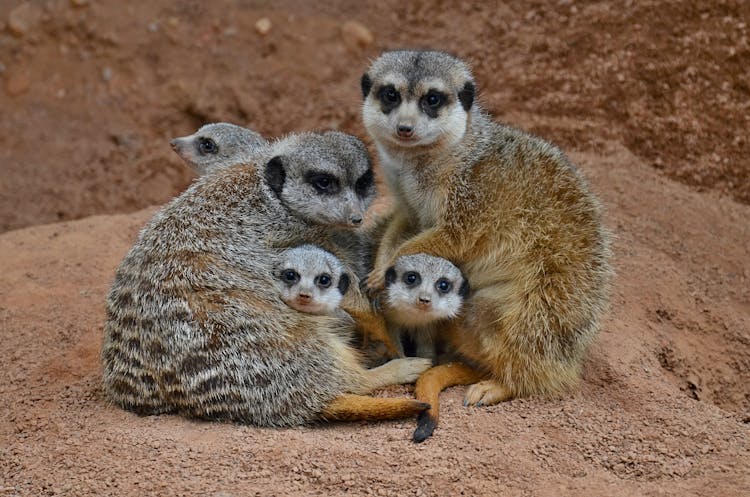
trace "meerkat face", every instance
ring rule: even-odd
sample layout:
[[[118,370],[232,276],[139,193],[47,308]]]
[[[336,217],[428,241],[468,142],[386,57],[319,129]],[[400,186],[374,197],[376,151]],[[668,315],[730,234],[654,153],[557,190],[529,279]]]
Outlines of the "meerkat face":
[[[431,51],[395,51],[382,54],[361,78],[361,86],[364,98],[363,109],[363,121],[367,130],[379,144],[401,149],[455,145],[463,138],[467,125],[470,110],[474,102],[475,87],[471,73],[463,62],[443,52]]]
[[[366,211],[376,194],[373,171],[366,148],[358,138],[339,132],[328,132],[319,134],[309,133],[293,136],[288,143],[282,142],[276,146],[282,153],[269,160],[265,167],[265,178],[268,185],[287,208],[294,214],[312,223],[351,228],[362,225]]]
[[[277,280],[281,299],[289,306],[299,311],[312,314],[332,314],[339,306],[349,287],[350,281],[349,275],[345,272],[343,264],[332,254],[318,247],[309,244],[283,251],[274,271],[274,275]]]
[[[425,325],[439,320],[450,319],[458,315],[469,290],[469,285],[459,269],[448,260],[423,254],[399,257],[394,267],[388,269],[386,275],[386,303],[389,314],[396,317],[401,324],[415,326]]]
[[[170,143],[173,149],[183,160],[187,165],[201,175],[211,172],[219,168],[233,165],[248,159],[257,150],[268,143],[261,135],[251,130],[228,123],[213,123],[202,126],[195,134],[173,139]]]

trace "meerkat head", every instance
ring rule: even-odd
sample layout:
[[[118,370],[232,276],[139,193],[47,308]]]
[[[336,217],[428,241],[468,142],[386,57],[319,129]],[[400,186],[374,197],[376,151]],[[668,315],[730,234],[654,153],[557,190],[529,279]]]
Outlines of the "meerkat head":
[[[373,171],[368,153],[363,143],[355,137],[341,132],[331,131],[322,133],[306,133],[293,135],[273,145],[273,151],[279,153],[265,163],[265,178],[267,184],[285,206],[295,215],[315,224],[345,227],[358,227],[363,224],[365,213],[376,194]]]
[[[254,151],[267,144],[266,140],[259,134],[249,129],[228,123],[211,123],[203,126],[194,134],[173,139],[170,143],[173,149],[187,165],[201,175],[211,172],[219,168],[233,165],[241,162],[251,157]]]
[[[350,277],[345,271],[343,264],[332,254],[316,246],[310,245],[305,245],[285,250],[281,255],[274,269],[274,275],[277,280],[281,299],[289,306],[299,311],[312,314],[332,314],[339,306],[350,285]]]
[[[364,99],[362,115],[365,127],[378,144],[399,149],[408,149],[422,147],[451,146],[459,142],[464,136],[475,95],[475,85],[472,74],[464,62],[448,54],[437,51],[393,51],[384,53],[375,60],[361,79],[361,87]]]
[[[448,260],[424,254],[401,256],[394,266],[386,271],[386,293],[385,302],[388,313],[403,325],[412,326],[426,325],[439,320],[450,319],[458,315],[469,292],[469,284],[459,269]]]

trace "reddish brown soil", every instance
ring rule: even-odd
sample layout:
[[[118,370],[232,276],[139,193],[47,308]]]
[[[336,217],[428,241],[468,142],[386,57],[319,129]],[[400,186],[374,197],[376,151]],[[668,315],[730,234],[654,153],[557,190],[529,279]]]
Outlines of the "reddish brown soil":
[[[338,0],[317,4],[291,1],[137,2],[52,0],[0,3],[0,232],[0,363],[0,496],[79,495],[508,495],[513,496],[610,495],[750,496],[750,137],[750,9],[745,2],[585,1],[477,3],[380,1],[359,5]],[[565,398],[516,400],[488,408],[464,408],[461,387],[443,394],[443,417],[435,437],[418,446],[409,441],[415,423],[345,424],[278,430],[188,421],[174,416],[139,417],[109,405],[101,392],[99,354],[104,316],[103,301],[115,268],[154,208],[182,190],[193,178],[168,147],[169,138],[191,132],[203,122],[222,120],[245,124],[269,136],[302,129],[338,128],[365,137],[359,119],[359,75],[380,49],[408,46],[447,48],[472,62],[485,106],[499,118],[557,142],[578,163],[607,208],[607,225],[616,233],[615,262],[618,273],[610,311],[588,359],[581,388]],[[341,26],[354,19],[368,27],[375,41],[356,44]],[[254,25],[264,16],[273,22],[269,33],[260,35]],[[410,387],[387,389],[387,395],[410,395]]]

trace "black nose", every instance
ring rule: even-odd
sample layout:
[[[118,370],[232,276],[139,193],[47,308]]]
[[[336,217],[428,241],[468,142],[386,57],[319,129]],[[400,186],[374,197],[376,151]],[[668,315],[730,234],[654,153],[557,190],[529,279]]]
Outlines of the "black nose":
[[[360,225],[363,221],[362,217],[360,216],[352,216],[350,219],[351,224],[356,225]]]
[[[397,134],[401,137],[407,138],[412,136],[414,132],[413,127],[406,125],[398,125],[397,128]]]
[[[420,297],[419,300],[420,303],[430,303],[431,300],[428,298]]]

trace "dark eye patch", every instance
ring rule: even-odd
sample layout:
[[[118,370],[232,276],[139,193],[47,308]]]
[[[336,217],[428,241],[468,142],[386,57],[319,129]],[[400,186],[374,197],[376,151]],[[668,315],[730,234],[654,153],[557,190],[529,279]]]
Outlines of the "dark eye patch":
[[[336,177],[329,173],[317,172],[308,172],[305,177],[306,182],[310,184],[314,188],[318,194],[327,195],[334,195],[340,193],[340,182]]]
[[[400,105],[401,101],[401,96],[394,86],[389,84],[381,87],[378,91],[378,99],[380,102],[383,113],[387,114]]]
[[[360,197],[365,197],[369,194],[372,187],[374,183],[374,174],[372,169],[368,169],[355,183],[355,190],[356,194]]]
[[[286,283],[290,285],[297,283],[300,279],[300,275],[295,270],[291,269],[286,269],[281,272],[281,279]]]
[[[330,275],[329,275],[325,273],[318,275],[315,279],[315,284],[320,288],[326,289],[330,287],[332,283],[332,279]]]
[[[409,271],[404,273],[402,280],[408,287],[412,287],[417,285],[421,283],[421,278],[420,274],[414,271]]]
[[[425,114],[432,118],[436,118],[441,107],[443,107],[447,102],[447,95],[437,90],[432,89],[420,98],[420,107]]]
[[[203,137],[199,137],[197,146],[198,151],[201,155],[216,154],[219,150],[218,146],[215,141],[209,138]]]
[[[438,292],[442,294],[446,294],[450,292],[453,288],[453,284],[449,280],[445,278],[439,278],[435,284],[435,287]]]

